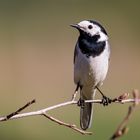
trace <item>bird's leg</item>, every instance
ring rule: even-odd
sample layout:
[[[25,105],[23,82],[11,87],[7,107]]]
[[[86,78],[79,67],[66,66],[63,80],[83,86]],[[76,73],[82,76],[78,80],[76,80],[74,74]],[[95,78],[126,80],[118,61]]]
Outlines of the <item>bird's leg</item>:
[[[78,92],[80,85],[78,83],[77,86],[73,94],[72,95],[72,99],[70,100],[74,101]]]
[[[80,97],[80,98],[77,103],[78,106],[82,108],[84,108],[85,104],[85,100]]]
[[[101,90],[96,86],[96,89],[99,91],[103,98],[101,104],[104,104],[102,105],[106,106],[112,102],[112,99],[109,98],[105,96]]]
[[[80,98],[77,103],[77,104],[79,107],[84,108],[85,104],[85,100],[81,98],[81,94],[82,86],[78,86],[80,87]]]

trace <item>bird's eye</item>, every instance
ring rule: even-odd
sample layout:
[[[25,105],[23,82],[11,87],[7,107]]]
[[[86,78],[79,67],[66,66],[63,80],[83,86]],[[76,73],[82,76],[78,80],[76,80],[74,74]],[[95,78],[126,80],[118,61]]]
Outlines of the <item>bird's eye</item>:
[[[89,25],[88,28],[91,29],[94,27],[91,25]]]

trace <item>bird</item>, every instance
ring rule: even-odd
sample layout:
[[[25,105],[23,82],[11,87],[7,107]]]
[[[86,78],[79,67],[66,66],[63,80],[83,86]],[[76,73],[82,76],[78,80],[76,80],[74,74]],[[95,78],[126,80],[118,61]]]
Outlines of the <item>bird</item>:
[[[79,31],[79,36],[75,47],[74,54],[74,81],[76,85],[77,85],[76,90],[80,89],[80,94],[79,105],[81,106],[80,111],[80,125],[81,129],[85,130],[91,127],[93,112],[93,104],[91,103],[85,103],[85,100],[93,100],[95,96],[96,91],[98,90],[101,94],[103,98],[102,101],[103,105],[107,105],[111,103],[111,99],[105,96],[101,90],[99,89],[103,83],[106,77],[108,71],[110,56],[110,45],[108,39],[108,35],[105,29],[98,21],[94,20],[84,20],[76,24],[72,24],[70,25]]]

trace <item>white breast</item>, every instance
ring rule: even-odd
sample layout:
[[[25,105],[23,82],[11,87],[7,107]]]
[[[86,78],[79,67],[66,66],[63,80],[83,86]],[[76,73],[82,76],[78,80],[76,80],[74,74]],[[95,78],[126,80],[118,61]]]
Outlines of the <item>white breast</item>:
[[[109,49],[109,45],[107,44],[106,43],[106,48],[103,52],[103,53],[98,56],[94,57],[90,56],[89,58],[81,52],[77,44],[77,54],[75,59],[74,72],[74,80],[76,84],[79,82],[80,82],[80,84],[87,87],[91,87],[92,89],[96,86],[100,86],[103,82],[106,76],[108,69],[108,62],[110,53]]]

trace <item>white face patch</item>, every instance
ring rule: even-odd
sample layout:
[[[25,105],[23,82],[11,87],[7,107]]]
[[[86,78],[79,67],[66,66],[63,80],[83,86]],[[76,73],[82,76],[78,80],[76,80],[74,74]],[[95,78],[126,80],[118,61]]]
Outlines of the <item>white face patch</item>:
[[[81,22],[77,24],[79,25],[81,30],[92,36],[96,35],[100,35],[100,39],[99,37],[98,42],[100,41],[104,41],[108,40],[108,39],[107,35],[102,32],[100,27],[99,26],[88,21],[84,20],[85,21],[81,21]]]

